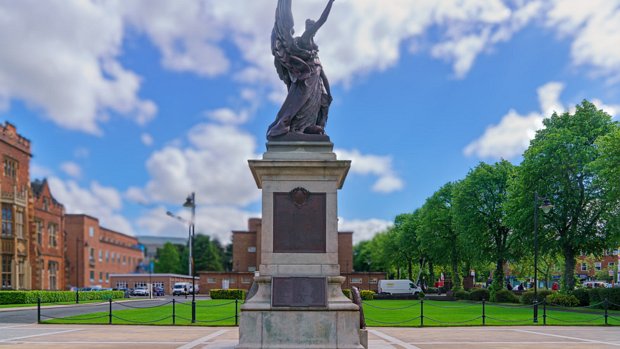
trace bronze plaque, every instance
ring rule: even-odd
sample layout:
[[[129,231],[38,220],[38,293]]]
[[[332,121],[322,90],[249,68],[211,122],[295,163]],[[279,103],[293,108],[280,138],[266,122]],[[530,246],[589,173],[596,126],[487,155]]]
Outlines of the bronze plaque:
[[[322,277],[272,277],[272,307],[327,307],[327,283],[326,278]]]
[[[302,188],[297,188],[289,193],[274,193],[273,242],[273,253],[326,253],[326,193],[311,193]]]

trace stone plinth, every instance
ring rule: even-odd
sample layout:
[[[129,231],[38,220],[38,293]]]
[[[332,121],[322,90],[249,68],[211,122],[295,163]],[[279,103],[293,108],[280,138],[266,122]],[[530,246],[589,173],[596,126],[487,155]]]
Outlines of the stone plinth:
[[[360,343],[359,318],[359,308],[343,295],[341,288],[344,278],[340,276],[338,256],[337,191],[342,187],[350,166],[350,161],[337,160],[330,142],[280,142],[269,142],[262,160],[250,160],[249,164],[257,185],[262,191],[262,206],[261,263],[259,267],[259,276],[255,278],[258,288],[256,294],[241,307],[239,349],[254,348],[364,348]]]

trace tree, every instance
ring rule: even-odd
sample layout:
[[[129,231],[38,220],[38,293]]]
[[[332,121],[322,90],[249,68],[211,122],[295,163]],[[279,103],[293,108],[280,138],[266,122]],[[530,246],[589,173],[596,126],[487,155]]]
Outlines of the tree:
[[[371,252],[370,248],[371,242],[370,240],[366,240],[358,243],[353,247],[353,267],[355,271],[360,272],[368,272],[372,271],[372,263]]]
[[[574,289],[575,256],[581,251],[588,253],[602,251],[610,242],[610,228],[605,219],[611,207],[607,197],[608,189],[602,185],[594,164],[600,153],[596,141],[616,128],[608,114],[596,108],[592,103],[585,101],[577,107],[574,115],[566,113],[559,115],[555,113],[549,118],[544,120],[544,128],[538,131],[525,152],[523,161],[509,187],[509,200],[507,205],[509,224],[527,245],[533,247],[532,239],[534,228],[534,197],[536,193],[551,200],[554,206],[553,210],[548,214],[540,214],[539,235],[541,242],[540,251],[558,251],[564,257],[564,268],[561,288],[566,291]]]
[[[605,216],[608,223],[611,227],[610,231],[614,233],[613,239],[617,242],[616,245],[620,244],[618,235],[620,235],[620,127],[617,123],[613,131],[597,140],[596,144],[600,150],[600,156],[594,161],[593,166],[594,170],[599,174],[598,180],[600,181],[599,186],[607,188],[606,197],[607,202],[611,205]]]
[[[177,247],[171,243],[167,242],[163,246],[162,248],[157,249],[157,255],[156,260],[154,264],[154,271],[157,273],[171,273],[178,274],[182,273],[180,261],[180,256]]]
[[[475,256],[477,261],[488,262],[495,262],[495,268],[493,280],[493,290],[501,290],[504,286],[504,266],[511,254],[511,243],[510,236],[511,230],[506,224],[506,212],[504,206],[507,197],[508,179],[513,176],[515,168],[510,162],[503,160],[493,165],[481,163],[468,174],[454,192],[453,199],[454,205],[453,212],[456,229],[467,238],[464,247]]]
[[[459,267],[461,260],[462,241],[458,233],[453,224],[452,195],[457,183],[447,183],[431,196],[426,201],[419,213],[419,221],[418,240],[421,248],[428,256],[433,263],[443,265],[449,265],[451,269],[453,290],[462,289]]]
[[[209,236],[201,234],[196,234],[193,240],[193,248],[194,266],[195,264],[194,272],[203,271],[224,271],[223,260],[223,254],[224,252],[218,240],[211,240]]]
[[[419,209],[413,213],[409,214],[400,214],[395,218],[394,227],[394,233],[395,244],[394,249],[396,253],[394,257],[399,259],[407,266],[407,271],[408,279],[413,281],[413,261],[420,257],[419,243],[417,241],[417,221],[419,214]]]

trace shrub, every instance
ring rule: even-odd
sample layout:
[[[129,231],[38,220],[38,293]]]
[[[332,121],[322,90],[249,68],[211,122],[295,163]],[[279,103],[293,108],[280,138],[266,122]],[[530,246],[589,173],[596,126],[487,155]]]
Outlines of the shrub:
[[[519,303],[519,298],[511,291],[506,289],[502,289],[495,292],[494,291],[494,296],[491,300],[492,302],[503,303]]]
[[[620,288],[597,288],[589,290],[590,305],[594,305],[599,303],[603,303],[607,298],[608,302],[608,309],[616,310],[620,310]],[[604,308],[605,306],[604,304],[600,304],[596,306],[599,308]]]
[[[534,302],[534,291],[532,290],[527,290],[529,291],[523,293],[521,297],[521,303],[527,305],[532,305]],[[538,300],[539,302],[546,298],[546,297],[552,293],[552,290],[542,289],[538,291]]]
[[[245,297],[246,291],[241,289],[211,289],[210,291],[210,295],[211,299],[236,299],[241,300],[245,299]]]
[[[470,293],[467,291],[463,290],[459,290],[454,293],[455,298],[459,300],[468,300],[470,296]]]
[[[471,290],[470,294],[469,299],[475,301],[482,301],[483,299],[488,301],[490,298],[490,291],[487,289],[480,288],[476,288]]]
[[[362,300],[373,300],[375,292],[371,290],[361,290],[360,292],[360,296]]]
[[[73,302],[76,298],[76,293],[72,291],[0,291],[0,304],[35,304],[39,298],[42,303]],[[88,292],[80,292],[79,294],[80,300],[99,300],[118,299],[124,297],[124,291],[90,291]]]
[[[590,304],[590,300],[589,293],[588,289],[580,288],[572,291],[572,295],[576,297],[579,301],[579,306],[587,306]]]
[[[421,299],[425,297],[425,293],[423,292],[419,292],[417,295],[417,299]]]
[[[580,304],[580,300],[575,296],[571,294],[565,294],[557,292],[551,294],[546,297],[546,301],[548,304],[561,306],[568,307],[575,307]]]
[[[351,290],[349,289],[342,289],[343,294],[347,297],[347,298],[352,299]]]

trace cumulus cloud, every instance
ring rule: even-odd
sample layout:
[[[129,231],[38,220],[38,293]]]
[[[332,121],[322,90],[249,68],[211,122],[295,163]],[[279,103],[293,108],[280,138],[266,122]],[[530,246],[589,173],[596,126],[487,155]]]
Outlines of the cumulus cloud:
[[[49,184],[54,197],[65,206],[66,212],[70,214],[86,214],[98,218],[102,226],[127,234],[133,234],[134,231],[131,224],[121,213],[123,206],[122,198],[120,193],[115,188],[103,186],[97,182],[93,181],[88,188],[82,187],[73,180],[65,181],[55,177],[49,177]]]
[[[373,186],[372,190],[379,193],[389,193],[401,190],[404,186],[404,182],[395,172],[392,165],[392,158],[389,156],[367,155],[361,153],[357,150],[353,150],[335,149],[339,159],[346,160],[352,160],[351,173],[363,175],[372,175],[377,177],[377,180]]]
[[[372,239],[377,233],[384,231],[394,223],[384,220],[378,219],[356,220],[349,220],[339,217],[338,227],[339,231],[353,231],[353,243],[355,244],[361,241],[368,240]]]
[[[82,170],[80,166],[77,163],[73,162],[65,162],[60,165],[61,170],[66,174],[71,177],[78,179],[82,176]]]
[[[30,167],[30,175],[32,179],[39,178],[46,178],[51,176],[55,173],[52,170],[44,166],[42,166],[34,162],[31,162]]]
[[[141,83],[140,77],[121,66],[117,59],[121,52],[124,30],[122,18],[104,1],[97,2],[73,0],[54,0],[42,2],[30,0],[15,2],[0,2],[0,28],[0,41],[4,47],[0,60],[0,100],[22,99],[30,107],[42,111],[42,116],[65,128],[96,134],[101,134],[100,123],[110,118],[110,113],[118,113],[142,125],[153,118],[157,109],[153,102],[139,98],[138,93]]]
[[[552,0],[552,5],[546,15],[547,25],[556,31],[562,36],[572,39],[571,48],[571,54],[574,64],[594,68],[594,73],[608,78],[610,82],[620,81],[620,38],[620,1],[596,0],[585,2],[577,0]]]
[[[247,159],[257,158],[255,137],[233,126],[209,124],[197,124],[187,134],[188,145],[184,147],[179,145],[170,145],[154,152],[146,162],[146,167],[151,179],[143,189],[133,188],[130,195],[133,199],[141,197],[151,203],[157,202],[175,204],[181,203],[190,192],[195,191],[198,204],[215,204],[243,206],[258,200],[259,194],[247,165]]]
[[[527,148],[531,139],[533,139],[537,130],[543,127],[543,119],[551,114],[555,111],[561,113],[564,109],[559,99],[560,94],[564,87],[563,83],[551,82],[542,86],[537,90],[541,112],[533,112],[523,115],[511,109],[507,114],[503,116],[499,124],[489,126],[480,138],[467,145],[463,151],[465,155],[470,156],[474,155],[481,158],[505,158],[509,159],[519,155]]]
[[[564,86],[561,82],[550,82],[537,89],[540,111],[530,113],[523,115],[511,109],[507,114],[503,116],[499,124],[489,126],[481,137],[467,145],[463,151],[466,156],[476,156],[482,158],[513,158],[521,154],[529,145],[530,140],[534,138],[536,131],[542,128],[544,118],[551,116],[554,112],[562,113],[568,110],[561,102],[559,98]],[[592,99],[592,103],[612,116],[617,116],[620,111],[620,105],[606,105],[599,99]],[[569,110],[572,114],[575,110]]]

